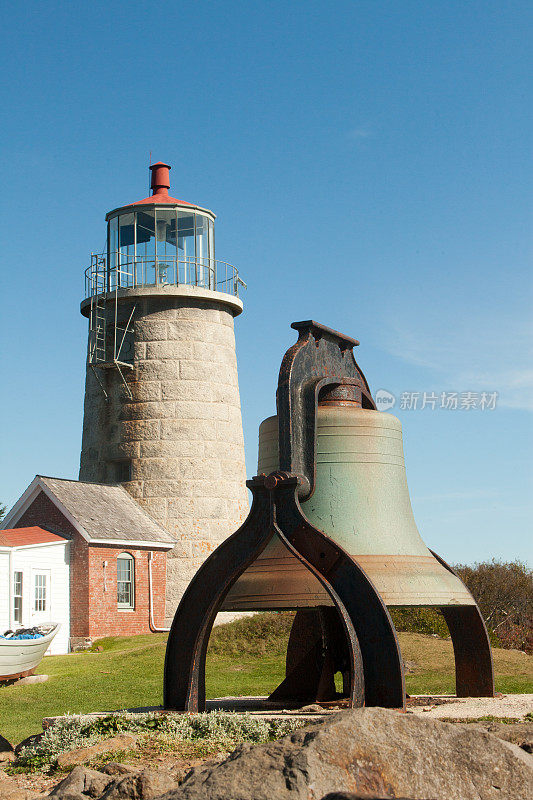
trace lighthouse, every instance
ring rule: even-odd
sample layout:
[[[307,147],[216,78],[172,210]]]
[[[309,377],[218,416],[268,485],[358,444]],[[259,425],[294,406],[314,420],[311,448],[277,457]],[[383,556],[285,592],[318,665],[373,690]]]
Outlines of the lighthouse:
[[[122,486],[141,507],[177,540],[167,559],[166,617],[170,619],[190,579],[207,556],[243,521],[248,510],[245,482],[245,461],[233,319],[244,310],[239,291],[245,285],[234,266],[215,257],[215,214],[208,209],[170,196],[169,165],[159,162],[150,166],[152,195],[107,212],[107,245],[103,254],[93,254],[85,275],[85,294],[80,311],[89,321],[83,428],[79,481]]]

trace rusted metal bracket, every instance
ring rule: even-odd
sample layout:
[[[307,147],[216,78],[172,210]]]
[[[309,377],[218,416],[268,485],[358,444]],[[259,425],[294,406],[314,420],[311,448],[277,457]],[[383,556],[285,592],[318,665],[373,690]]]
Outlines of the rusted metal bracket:
[[[300,476],[298,495],[301,501],[308,499],[314,491],[316,474],[316,417],[319,395],[326,387],[341,386],[352,388],[352,396],[361,407],[376,409],[367,381],[355,360],[352,348],[360,342],[312,320],[291,323],[291,327],[299,332],[299,339],[285,354],[280,369],[277,393],[277,406],[279,429],[279,462],[280,470]]]
[[[241,528],[218,547],[198,570],[185,593],[176,612],[167,643],[164,683],[164,707],[171,709],[196,711],[205,709],[205,662],[208,640],[215,617],[232,585],[264,549],[275,534],[293,555],[314,574],[330,597],[339,615],[345,637],[344,664],[346,695],[350,706],[373,705],[402,709],[405,695],[403,663],[394,627],[384,603],[364,572],[343,548],[310,524],[301,510],[297,495],[298,477],[276,471],[269,476],[261,475],[246,483],[253,493],[253,503],[248,517]]]

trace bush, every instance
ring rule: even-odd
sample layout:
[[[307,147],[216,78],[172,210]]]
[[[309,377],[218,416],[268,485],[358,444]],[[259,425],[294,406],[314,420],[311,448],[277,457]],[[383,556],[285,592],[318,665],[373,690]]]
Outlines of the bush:
[[[455,569],[476,599],[489,631],[497,640],[500,646],[510,649],[518,649],[529,653],[533,653],[533,571],[520,561],[502,562],[494,560],[470,565],[457,565]]]
[[[239,619],[229,624],[217,626],[213,629],[209,644],[209,653],[230,656],[285,655],[289,634],[295,614],[289,610],[279,612],[260,612],[252,616]]]
[[[429,635],[436,635],[440,637],[445,638],[449,636],[449,631],[442,615],[438,609],[405,607],[394,607],[389,609],[396,630],[404,632],[411,632]]]
[[[16,767],[32,771],[42,769],[55,763],[60,753],[94,744],[120,732],[130,732],[151,735],[160,735],[175,742],[192,742],[201,741],[218,747],[222,750],[230,750],[242,742],[261,743],[279,738],[308,723],[308,720],[283,719],[269,719],[231,712],[215,711],[209,713],[187,714],[165,714],[143,713],[134,714],[122,712],[94,718],[79,716],[65,717],[52,727],[46,730],[38,742],[23,749],[16,763]]]

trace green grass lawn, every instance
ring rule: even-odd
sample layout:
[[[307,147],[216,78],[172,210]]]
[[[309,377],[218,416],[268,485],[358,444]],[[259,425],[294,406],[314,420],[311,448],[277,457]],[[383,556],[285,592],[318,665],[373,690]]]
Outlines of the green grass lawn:
[[[45,657],[36,672],[50,675],[47,683],[25,686],[0,686],[0,733],[13,743],[41,730],[41,721],[45,716],[160,705],[162,701],[162,684],[166,634],[153,634],[134,637],[102,640],[103,651]],[[212,697],[228,695],[266,695],[282,680],[284,672],[284,651],[289,622],[283,622],[282,632],[267,624],[272,615],[265,615],[258,625],[251,617],[214,630],[207,665],[207,696]],[[453,658],[451,642],[413,633],[399,633],[404,659],[416,664],[413,674],[407,674],[407,691],[411,693],[454,692]],[[496,649],[494,653],[497,691],[521,693],[533,692],[533,658],[516,651]]]

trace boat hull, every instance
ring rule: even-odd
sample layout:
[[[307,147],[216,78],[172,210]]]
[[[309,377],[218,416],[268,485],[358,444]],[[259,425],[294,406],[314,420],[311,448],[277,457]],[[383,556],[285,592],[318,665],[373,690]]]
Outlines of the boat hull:
[[[52,631],[39,639],[22,639],[18,640],[0,639],[0,681],[13,679],[29,675],[39,664],[58,631],[60,626],[56,625]]]

